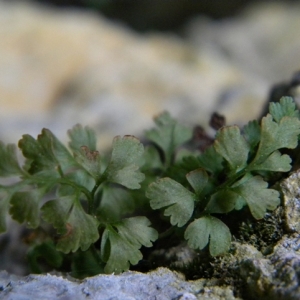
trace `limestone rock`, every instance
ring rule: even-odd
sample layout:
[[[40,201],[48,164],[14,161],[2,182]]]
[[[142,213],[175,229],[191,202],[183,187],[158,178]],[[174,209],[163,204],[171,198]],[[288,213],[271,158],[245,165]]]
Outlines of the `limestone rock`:
[[[246,283],[246,289],[250,299],[275,299],[273,300],[286,299],[295,300],[300,298],[300,283],[299,279],[300,265],[300,255],[299,250],[300,240],[299,235],[292,237],[285,236],[277,245],[274,249],[274,252],[269,256],[265,258],[259,259],[248,258],[241,263],[240,270],[241,276]]]
[[[283,200],[285,219],[286,226],[289,231],[294,232],[300,233],[300,221],[299,223],[300,217],[300,169],[290,175],[287,179],[283,180],[280,186],[282,190],[283,194]]]
[[[42,299],[48,300],[52,299],[63,300],[74,299],[78,300],[90,298],[90,299],[101,300],[111,299],[122,300],[173,299],[187,300],[202,299],[220,300],[223,299],[231,300],[238,299],[233,296],[232,290],[228,287],[208,286],[206,288],[202,281],[188,282],[179,274],[160,267],[155,271],[145,274],[134,272],[126,272],[120,275],[100,275],[85,279],[81,281],[50,274],[44,275],[31,275],[24,277],[19,277],[14,275],[10,275],[4,271],[0,272],[0,298],[29,300]]]
[[[154,271],[145,274],[137,272],[128,271],[120,275],[99,275],[81,280],[77,280],[67,275],[56,274],[19,276],[9,274],[5,271],[0,271],[0,299],[7,299],[59,299],[85,299],[89,296],[93,299],[151,299],[155,297],[161,299],[180,299],[184,300],[203,299],[232,300],[241,298],[234,296],[235,287],[228,285],[220,284],[219,279],[200,279],[193,281],[186,281],[182,275],[164,268],[159,268]],[[240,277],[243,294],[247,293],[247,299],[271,299],[275,300],[286,299],[300,299],[300,285],[299,278],[300,266],[299,235],[285,236],[279,241],[271,255],[264,256],[251,245],[234,242],[234,254],[228,256],[224,271],[234,270],[236,276]]]

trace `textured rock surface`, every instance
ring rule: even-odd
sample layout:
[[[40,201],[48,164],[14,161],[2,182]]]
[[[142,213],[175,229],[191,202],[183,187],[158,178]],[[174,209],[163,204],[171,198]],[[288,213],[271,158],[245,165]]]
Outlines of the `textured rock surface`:
[[[201,279],[193,281],[185,281],[183,276],[164,268],[160,268],[152,272],[145,274],[134,272],[126,272],[120,275],[99,275],[80,281],[72,278],[55,275],[31,275],[23,277],[11,275],[4,271],[0,272],[0,299],[20,299],[24,300],[45,299],[85,299],[89,297],[93,299],[142,299],[179,299],[183,300],[204,299],[242,299],[234,296],[234,287],[222,284],[216,279]],[[300,238],[298,234],[290,237],[286,236],[275,246],[272,255],[264,256],[251,245],[240,244],[236,242],[233,245],[235,249],[234,255],[228,256],[225,273],[230,269],[235,269],[236,275],[240,277],[240,285],[243,289],[242,293],[246,295],[243,299],[270,299],[274,300],[287,299],[295,300],[300,298]]]
[[[266,256],[258,256],[250,255],[240,261],[240,272],[241,278],[245,281],[248,294],[251,299],[300,299],[300,235],[299,218],[300,216],[299,201],[300,194],[299,193],[300,184],[299,171],[294,172],[286,179],[282,181],[281,185],[283,196],[284,219],[287,230],[294,233],[289,235],[285,235],[276,245],[270,255]]]
[[[299,223],[300,217],[300,171],[298,170],[290,175],[288,178],[281,183],[281,188],[283,192],[283,203],[285,207],[285,215],[286,225],[289,231],[296,232],[300,233],[300,221]]]
[[[241,262],[240,271],[241,276],[246,284],[246,289],[250,299],[291,299],[295,300],[300,298],[300,280],[299,276],[300,272],[300,238],[298,233],[295,237],[284,237],[275,248],[273,254],[265,258],[257,259],[250,257]]]
[[[186,282],[182,276],[167,269],[161,268],[148,274],[143,274],[135,272],[127,272],[117,276],[113,275],[100,275],[80,281],[53,275],[30,275],[23,278],[8,274],[4,271],[0,272],[0,299],[15,299],[30,300],[41,299],[50,300],[55,299],[60,300],[77,299],[75,300],[87,299],[104,300],[108,299],[125,300],[142,300],[159,299],[163,300],[174,299],[186,300],[203,299],[207,299],[218,300],[225,299],[229,300],[238,299],[233,296],[232,290],[228,287],[222,287],[214,286],[213,283],[205,285],[202,280],[191,282]]]

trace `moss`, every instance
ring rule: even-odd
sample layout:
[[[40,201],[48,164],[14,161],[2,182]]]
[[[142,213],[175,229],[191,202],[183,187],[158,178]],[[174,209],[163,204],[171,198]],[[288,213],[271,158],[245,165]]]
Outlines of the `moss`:
[[[271,253],[276,243],[281,239],[284,234],[283,209],[280,205],[275,211],[266,214],[262,220],[257,221],[249,216],[245,219],[236,220],[236,228],[233,237],[234,241],[229,252],[225,256],[212,257],[207,248],[201,251],[195,252],[193,259],[189,261],[178,260],[178,253],[171,256],[169,254],[167,259],[165,254],[161,253],[160,259],[156,260],[156,264],[170,268],[172,270],[183,273],[187,280],[194,280],[201,279],[214,280],[217,285],[233,286],[234,297],[240,297],[247,298],[244,286],[245,282],[241,279],[239,266],[241,260],[245,259],[248,255],[262,257]]]
[[[276,210],[267,213],[263,219],[258,221],[253,222],[248,219],[240,224],[237,234],[235,235],[235,239],[243,243],[247,243],[253,246],[260,251],[265,255],[270,254],[272,251],[275,244],[281,239],[285,232],[284,228],[283,211],[283,207],[279,206]]]

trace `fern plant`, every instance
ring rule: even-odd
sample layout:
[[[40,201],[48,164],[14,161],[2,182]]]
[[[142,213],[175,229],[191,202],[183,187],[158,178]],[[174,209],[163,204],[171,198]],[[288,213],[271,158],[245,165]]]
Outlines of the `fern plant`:
[[[283,97],[279,103],[271,103],[268,115],[262,118],[261,123],[252,120],[241,131],[238,126],[224,126],[217,131],[213,144],[204,151],[179,151],[192,137],[192,129],[181,125],[166,112],[155,118],[156,127],[144,133],[150,142],[145,146],[134,136],[114,137],[109,157],[96,151],[96,134],[91,128],[78,125],[69,130],[69,150],[47,129],[43,129],[36,139],[29,135],[24,135],[18,145],[25,159],[23,166],[18,162],[16,145],[0,143],[0,177],[12,177],[10,184],[0,184],[0,232],[5,232],[7,215],[33,230],[28,257],[32,272],[42,272],[39,260],[42,256],[52,268],[72,270],[75,276],[82,277],[99,273],[119,273],[127,270],[142,259],[141,247],[152,247],[154,242],[162,235],[161,214],[164,224],[168,219],[172,228],[182,227],[182,236],[191,248],[200,250],[208,246],[211,255],[216,256],[227,252],[231,242],[230,228],[219,217],[247,206],[255,219],[262,219],[268,210],[274,210],[280,203],[279,191],[268,187],[268,183],[277,172],[288,172],[291,168],[291,158],[286,154],[281,154],[280,149],[293,149],[297,147],[300,130],[299,113],[291,97]]]
[[[217,133],[213,145],[200,155],[184,158],[183,163],[192,160],[194,169],[185,175],[189,186],[178,182],[170,177],[161,178],[150,184],[145,194],[150,200],[151,209],[164,209],[164,214],[170,217],[170,223],[174,226],[187,226],[184,236],[191,248],[202,249],[209,243],[209,250],[211,255],[216,256],[228,251],[231,241],[230,229],[218,218],[218,214],[226,214],[234,210],[241,210],[245,205],[249,207],[251,213],[255,219],[262,219],[267,210],[274,210],[280,203],[280,196],[278,191],[268,187],[268,182],[264,179],[269,177],[271,172],[288,172],[291,168],[291,158],[286,154],[281,154],[279,150],[284,148],[293,149],[297,147],[300,130],[299,112],[295,108],[295,104],[291,98],[285,97],[278,103],[270,103],[270,114],[261,119],[261,124],[256,121],[249,122],[244,128],[242,134],[238,126],[227,126],[220,129]]]

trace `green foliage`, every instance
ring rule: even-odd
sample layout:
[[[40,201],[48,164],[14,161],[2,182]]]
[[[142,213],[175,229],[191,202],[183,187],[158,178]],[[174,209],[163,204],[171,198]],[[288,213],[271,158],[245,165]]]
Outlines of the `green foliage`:
[[[193,213],[194,209],[194,202],[196,199],[195,195],[189,191],[183,186],[179,183],[169,178],[162,178],[151,184],[150,185],[146,193],[146,196],[151,199],[150,202],[152,209],[159,209],[165,207],[167,207],[164,212],[164,216],[171,216],[170,221],[172,225],[176,225],[180,227],[186,224],[191,217]]]
[[[42,268],[39,263],[38,260],[42,258],[50,266],[54,268],[58,268],[62,265],[63,261],[63,254],[57,251],[53,242],[54,241],[47,241],[42,243],[41,243],[34,247],[33,247],[28,251],[27,258],[29,262],[30,267],[30,271],[33,273],[40,273],[42,272]]]
[[[135,265],[143,258],[142,254],[139,250],[141,246],[152,247],[152,241],[156,240],[158,236],[157,231],[150,227],[149,228],[150,223],[148,219],[144,217],[131,217],[133,218],[124,219],[120,222],[107,226],[102,236],[101,251],[101,257],[106,263],[105,272],[110,273],[119,273],[129,269],[129,263]]]
[[[68,131],[70,139],[69,145],[72,153],[47,129],[43,129],[41,134],[36,139],[29,135],[24,135],[18,145],[26,159],[23,168],[18,163],[15,146],[0,144],[0,151],[2,155],[0,163],[0,176],[5,177],[18,175],[21,181],[5,186],[0,186],[0,204],[1,210],[0,227],[1,233],[6,230],[5,218],[8,213],[17,221],[26,224],[28,228],[38,228],[42,222],[47,222],[55,228],[59,237],[51,237],[56,245],[56,250],[65,253],[85,251],[91,248],[102,237],[99,251],[106,248],[107,241],[105,237],[111,228],[116,228],[122,232],[115,231],[112,240],[116,236],[122,243],[113,243],[113,253],[122,253],[124,238],[131,247],[126,256],[112,255],[105,269],[112,272],[120,272],[129,268],[128,261],[135,264],[143,257],[138,250],[142,245],[148,247],[152,245],[149,240],[154,241],[157,237],[156,230],[148,228],[150,221],[145,217],[134,219],[140,227],[140,239],[136,240],[136,235],[132,235],[132,227],[125,217],[126,213],[133,210],[133,204],[129,196],[123,197],[127,190],[140,188],[140,184],[144,179],[145,175],[139,171],[139,165],[144,149],[143,145],[133,136],[116,137],[113,141],[111,157],[107,166],[96,149],[96,135],[90,128],[77,125]],[[43,244],[36,245],[36,250],[30,251],[30,261],[34,269],[38,269],[35,256],[39,257],[42,248],[47,246]],[[113,201],[123,209],[114,211],[109,201]],[[53,200],[43,200],[48,195],[54,195]],[[112,258],[117,267],[112,269],[111,265]],[[108,214],[104,219],[103,214]],[[121,190],[119,195],[115,193]]]
[[[300,116],[299,112],[296,108],[296,104],[295,103],[291,97],[282,97],[280,103],[276,103],[274,102],[270,103],[269,111],[273,118],[276,122],[280,122],[282,118],[287,117],[294,117],[299,118]]]
[[[228,162],[230,169],[231,173],[236,173],[245,168],[247,164],[248,155],[249,151],[249,146],[245,139],[241,134],[239,128],[236,126],[231,126],[227,127],[224,127],[220,129],[216,136],[215,142],[214,143],[214,147],[217,153],[218,153]]]
[[[291,158],[286,154],[281,154],[279,150],[285,148],[292,149],[297,147],[300,130],[299,112],[295,108],[294,102],[289,97],[283,97],[279,103],[270,105],[270,114],[262,118],[261,125],[256,121],[249,122],[245,127],[242,134],[238,126],[229,126],[221,128],[217,133],[213,145],[200,155],[183,160],[183,165],[190,167],[192,161],[196,168],[201,168],[186,175],[189,185],[183,186],[169,178],[158,179],[155,183],[150,184],[146,194],[150,200],[150,204],[153,209],[163,208],[165,216],[171,216],[170,224],[180,226],[187,225],[184,236],[191,248],[202,249],[209,244],[210,255],[219,255],[226,252],[230,247],[231,234],[226,224],[218,218],[218,214],[226,214],[234,210],[239,210],[248,205],[252,216],[256,219],[262,219],[268,210],[274,210],[280,203],[280,195],[278,191],[269,188],[263,176],[269,172],[288,172],[291,168]]]
[[[128,188],[132,189],[136,189],[140,188],[140,184],[145,178],[144,174],[139,171],[139,160],[143,153],[144,149],[143,145],[139,141],[139,140],[132,136],[126,136],[122,138],[118,136],[113,139],[113,148],[110,162],[104,174],[108,181],[120,184]]]
[[[34,273],[42,271],[39,262],[43,257],[49,266],[61,270],[67,269],[74,275],[81,278],[99,273],[119,273],[127,270],[143,258],[143,247],[152,247],[158,237],[163,238],[176,227],[181,227],[177,232],[192,248],[201,250],[207,246],[212,257],[228,252],[231,242],[231,228],[222,217],[247,206],[254,219],[263,219],[268,210],[274,210],[280,203],[280,192],[268,187],[268,181],[272,174],[290,171],[292,160],[288,155],[281,153],[281,149],[293,149],[297,147],[300,133],[299,114],[292,99],[284,96],[279,103],[270,103],[270,113],[259,122],[251,121],[242,130],[236,126],[225,126],[218,130],[213,144],[202,153],[196,149],[181,151],[192,138],[192,129],[181,125],[166,112],[155,118],[156,127],[145,133],[151,144],[144,147],[138,139],[132,136],[117,137],[113,138],[111,154],[107,156],[98,152],[96,135],[92,129],[78,125],[68,131],[69,148],[65,147],[49,129],[43,129],[36,139],[24,134],[18,145],[25,159],[24,165],[19,164],[16,145],[0,143],[0,176],[11,184],[0,184],[0,232],[5,232],[7,215],[33,230],[44,230],[46,236],[33,242],[28,253],[28,260]]]
[[[16,146],[14,144],[10,144],[6,145],[0,141],[0,155],[1,159],[0,170],[0,176],[3,177],[7,177],[11,176],[18,175],[22,172],[22,170],[19,165],[17,158]]]
[[[160,147],[164,154],[164,158],[166,166],[170,166],[174,159],[174,153],[178,146],[179,146],[191,139],[192,135],[192,131],[190,128],[183,126],[171,117],[169,113],[165,112],[160,115],[154,119],[157,126],[157,128],[152,129],[145,132],[146,137]]]
[[[229,228],[221,221],[217,218],[208,215],[197,219],[191,223],[186,229],[184,237],[188,240],[188,244],[191,248],[198,249],[203,249],[207,245],[210,239],[209,249],[212,256],[216,256],[224,253],[229,250],[231,240],[231,236]]]
[[[65,253],[74,252],[80,247],[83,251],[88,249],[90,245],[99,239],[98,226],[99,225],[97,219],[85,212],[79,200],[79,195],[75,192],[70,195],[53,200],[48,201],[47,203],[43,205],[42,210],[44,220],[54,225],[53,226],[61,236],[57,244],[57,249]]]

